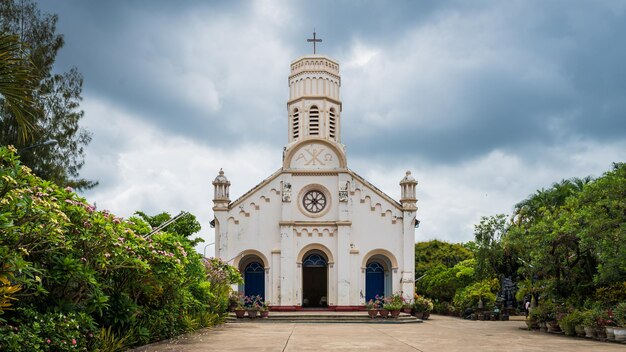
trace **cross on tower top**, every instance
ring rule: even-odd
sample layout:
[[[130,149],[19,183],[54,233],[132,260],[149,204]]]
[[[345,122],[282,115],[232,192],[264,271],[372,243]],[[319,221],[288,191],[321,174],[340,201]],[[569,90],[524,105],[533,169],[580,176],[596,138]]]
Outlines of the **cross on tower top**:
[[[313,38],[311,39],[307,39],[307,42],[312,42],[313,44],[314,54],[316,54],[316,42],[322,42],[322,39],[316,39],[316,34],[315,29],[313,33]]]

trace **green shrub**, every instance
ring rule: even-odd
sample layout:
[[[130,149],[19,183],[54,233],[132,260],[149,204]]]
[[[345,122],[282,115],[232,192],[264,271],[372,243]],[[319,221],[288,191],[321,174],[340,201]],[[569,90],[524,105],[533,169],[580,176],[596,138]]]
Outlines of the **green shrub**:
[[[583,325],[584,315],[578,310],[574,310],[562,316],[560,320],[558,320],[559,325],[564,332],[569,335],[573,335],[575,330],[575,326]]]
[[[622,327],[626,327],[626,302],[622,302],[613,308],[612,312],[613,314],[613,319],[615,320],[616,324]]]
[[[499,288],[499,280],[495,278],[493,279],[488,279],[473,283],[457,291],[453,300],[455,307],[458,311],[463,311],[468,308],[477,308],[481,300],[485,309],[490,309],[496,301],[496,293]]]
[[[16,158],[14,149],[2,147],[0,151],[0,280],[0,350],[26,350],[31,351],[62,350],[68,342],[83,349],[97,348],[99,342],[111,346],[103,349],[115,350],[120,341],[128,347],[170,337],[200,327],[220,322],[226,313],[231,284],[242,281],[236,269],[217,259],[204,260],[194,249],[197,241],[188,237],[201,227],[190,213],[167,230],[148,237],[151,228],[170,218],[166,213],[151,217],[142,213],[127,219],[121,219],[106,211],[100,211],[75,194],[71,188],[61,188],[37,177]],[[66,325],[66,318],[58,318],[54,314],[76,321],[83,321],[75,328]],[[35,313],[48,319],[46,324],[31,318]],[[71,312],[85,312],[75,316]]]
[[[11,324],[0,326],[0,350],[7,351],[65,351],[92,350],[97,344],[97,340],[93,338],[96,328],[93,319],[85,313],[69,313],[65,314],[53,312],[41,314],[30,308],[17,308],[15,312],[15,319],[12,319]]]

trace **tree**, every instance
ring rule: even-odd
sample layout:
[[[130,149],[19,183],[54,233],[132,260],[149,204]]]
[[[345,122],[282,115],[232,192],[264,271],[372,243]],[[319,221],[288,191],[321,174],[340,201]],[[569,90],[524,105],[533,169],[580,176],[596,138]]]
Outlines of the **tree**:
[[[478,279],[489,279],[496,276],[500,276],[511,277],[517,270],[517,259],[512,248],[506,240],[506,236],[508,229],[507,217],[503,214],[499,214],[495,216],[482,217],[479,224],[475,225],[474,235],[475,233],[475,256],[477,263],[476,271]]]
[[[80,170],[84,164],[84,148],[91,140],[91,134],[78,125],[84,114],[79,108],[81,98],[83,78],[76,68],[72,68],[67,72],[53,74],[52,69],[57,54],[64,44],[62,35],[56,33],[57,15],[42,14],[31,0],[19,1],[7,0],[0,3],[0,32],[17,35],[23,44],[22,52],[30,58],[31,65],[37,69],[38,78],[32,100],[34,113],[32,121],[33,127],[27,142],[22,136],[23,132],[20,113],[16,113],[6,95],[0,101],[0,145],[17,145],[22,162],[28,166],[39,176],[63,186],[70,186],[80,189],[93,188],[98,182],[78,178]],[[57,140],[58,144],[54,147],[23,149],[27,145],[39,143],[51,139]]]
[[[186,213],[174,222],[168,225],[163,231],[165,231],[179,235],[187,238],[201,230],[201,226],[194,215],[190,213]],[[170,214],[166,212],[163,212],[153,216],[148,215],[138,210],[135,214],[148,223],[152,228],[156,228],[172,218]],[[195,239],[194,245],[198,242],[202,242],[202,239]]]
[[[18,137],[20,141],[28,141],[29,133],[33,128],[34,107],[33,100],[33,95],[36,88],[37,77],[35,67],[28,63],[28,59],[22,50],[22,45],[19,41],[18,36],[0,33],[0,95],[5,101],[4,108],[8,110],[14,116],[18,129]]]
[[[462,244],[457,244],[449,243],[437,240],[433,240],[426,242],[419,242],[415,244],[415,269],[416,277],[419,277],[423,275],[429,270],[441,264],[445,267],[450,268],[462,261],[472,258],[473,256],[470,250],[466,249]]]

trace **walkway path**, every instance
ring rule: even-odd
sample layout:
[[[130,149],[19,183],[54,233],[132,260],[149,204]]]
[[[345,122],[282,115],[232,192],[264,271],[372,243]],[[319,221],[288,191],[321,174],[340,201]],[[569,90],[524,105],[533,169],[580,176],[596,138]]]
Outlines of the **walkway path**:
[[[581,338],[570,338],[558,335],[522,330],[525,325],[522,321],[499,322],[469,321],[441,316],[433,316],[422,324],[393,325],[361,324],[227,324],[217,328],[201,330],[174,340],[157,343],[139,348],[137,352],[167,351],[188,352],[213,351],[380,351],[420,351],[424,352],[465,351],[547,351],[551,352],[602,351],[626,351],[626,345],[604,342],[589,341]]]

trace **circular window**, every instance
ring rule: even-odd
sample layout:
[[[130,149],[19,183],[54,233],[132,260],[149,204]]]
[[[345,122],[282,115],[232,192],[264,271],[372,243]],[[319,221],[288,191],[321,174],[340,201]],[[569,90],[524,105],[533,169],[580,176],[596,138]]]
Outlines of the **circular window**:
[[[313,190],[306,193],[302,199],[302,203],[304,207],[308,212],[316,214],[321,212],[325,208],[326,204],[326,198],[324,194],[320,191],[316,190]]]

